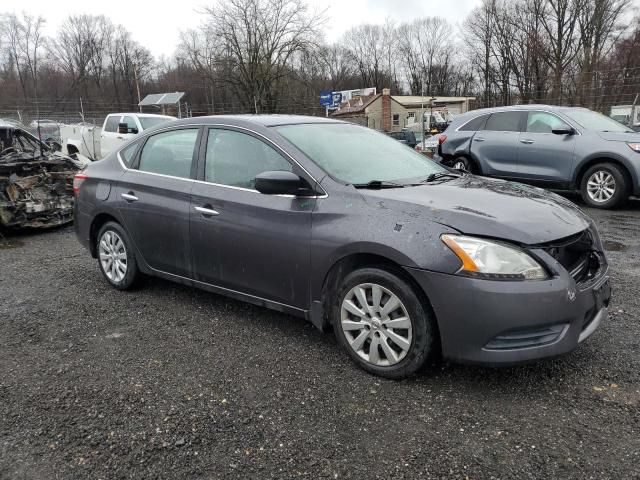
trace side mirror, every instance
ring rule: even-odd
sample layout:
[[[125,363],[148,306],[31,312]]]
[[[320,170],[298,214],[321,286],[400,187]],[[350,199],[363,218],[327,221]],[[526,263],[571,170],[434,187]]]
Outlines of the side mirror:
[[[292,172],[284,171],[267,171],[259,174],[255,178],[255,189],[261,193],[271,195],[297,195],[301,189],[307,187],[306,182],[300,177]]]
[[[576,133],[575,129],[569,126],[566,125],[561,127],[553,129],[552,128],[552,133],[556,135],[573,135]]]

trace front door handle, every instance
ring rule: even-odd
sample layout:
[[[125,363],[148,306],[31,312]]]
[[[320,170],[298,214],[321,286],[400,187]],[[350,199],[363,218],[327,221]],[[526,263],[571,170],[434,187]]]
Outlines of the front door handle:
[[[474,141],[478,142],[482,142],[485,141],[485,138],[480,137],[476,137],[475,136]]]
[[[131,202],[133,202],[138,201],[138,197],[137,197],[130,192],[131,193],[122,193],[121,196],[123,199],[130,203]]]
[[[529,139],[524,139],[520,140],[521,143],[526,144],[533,144],[534,142],[533,140]]]
[[[216,216],[220,214],[219,212],[213,209],[212,209],[210,205],[206,205],[202,207],[195,206],[195,210],[202,214],[204,216]]]

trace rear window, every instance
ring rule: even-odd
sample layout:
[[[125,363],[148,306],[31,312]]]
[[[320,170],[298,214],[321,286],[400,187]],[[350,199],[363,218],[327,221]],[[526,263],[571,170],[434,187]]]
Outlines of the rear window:
[[[492,131],[515,132],[520,132],[520,121],[522,117],[522,112],[500,112],[498,113],[491,114],[486,123],[484,130]]]
[[[106,132],[110,132],[114,133],[117,132],[120,118],[119,114],[118,116],[111,116],[107,117],[107,120],[104,127],[104,131]]]
[[[484,129],[487,119],[490,115],[484,115],[477,117],[466,123],[466,124],[459,128],[459,131],[476,131]]]
[[[169,117],[138,117],[139,120],[142,126],[143,130],[147,130],[163,123],[173,120],[173,118]]]

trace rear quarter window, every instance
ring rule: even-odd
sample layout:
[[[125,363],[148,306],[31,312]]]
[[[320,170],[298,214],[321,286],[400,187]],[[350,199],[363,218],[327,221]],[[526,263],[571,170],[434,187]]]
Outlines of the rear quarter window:
[[[490,115],[482,115],[469,121],[461,127],[460,126],[459,131],[478,131],[484,129],[487,120]]]
[[[120,151],[120,158],[127,168],[131,168],[137,152],[140,142],[136,142],[126,147]]]

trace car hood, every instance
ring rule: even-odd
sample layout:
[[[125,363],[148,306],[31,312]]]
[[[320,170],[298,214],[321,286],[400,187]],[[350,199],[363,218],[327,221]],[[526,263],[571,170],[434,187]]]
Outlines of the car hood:
[[[597,132],[600,137],[605,140],[610,141],[629,142],[633,143],[640,142],[640,133],[608,132]]]
[[[571,236],[589,227],[591,220],[573,203],[553,193],[537,188],[517,183],[466,175],[457,179],[411,187],[375,190],[360,190],[368,203],[378,208],[390,209],[399,214],[399,220],[413,221],[423,219],[446,225],[462,233],[503,239],[527,245],[539,244]]]

